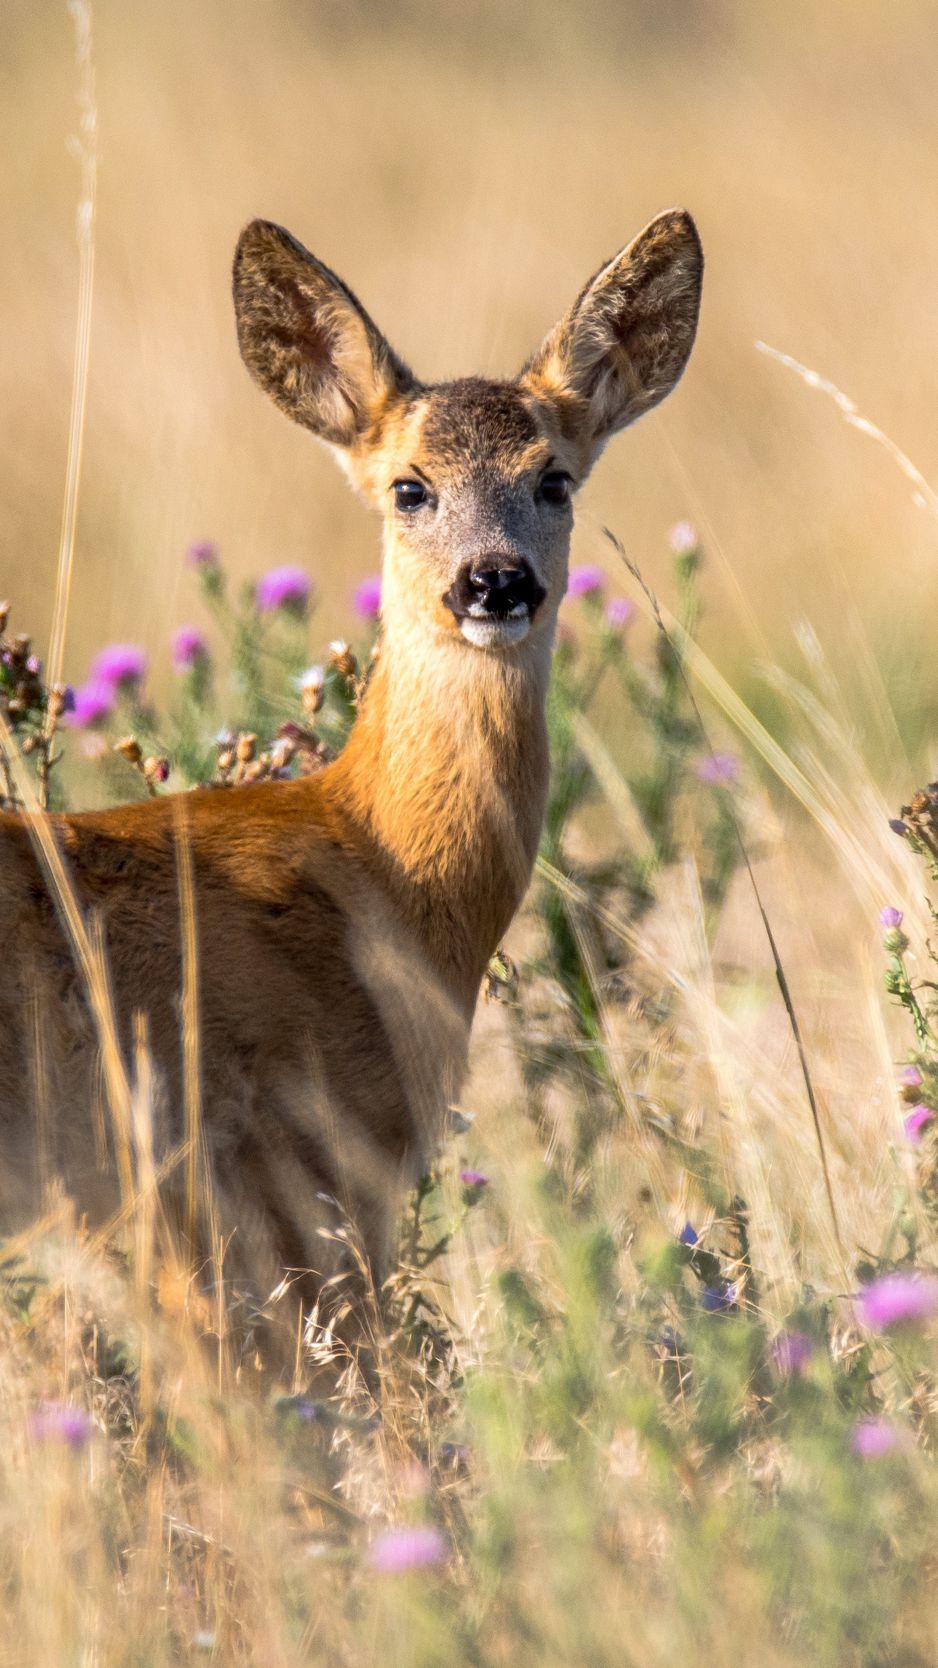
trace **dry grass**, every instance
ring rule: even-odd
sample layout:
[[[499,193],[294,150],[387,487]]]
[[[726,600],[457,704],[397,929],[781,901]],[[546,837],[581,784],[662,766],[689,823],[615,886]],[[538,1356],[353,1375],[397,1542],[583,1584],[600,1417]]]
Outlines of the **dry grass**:
[[[883,451],[755,346],[758,337],[834,379],[929,477],[936,464],[928,324],[938,232],[923,211],[938,156],[933,89],[938,48],[928,4],[667,5],[376,4],[126,5],[99,0],[94,12],[100,160],[90,391],[66,670],[75,679],[103,639],[143,637],[161,684],[167,631],[189,613],[181,553],[194,536],[217,537],[236,576],[293,559],[312,568],[322,596],[317,635],[345,628],[351,584],[375,566],[375,535],[324,458],[257,399],[237,360],[226,277],[237,228],[255,212],[283,221],[350,281],[402,351],[427,376],[514,369],[590,270],[660,207],[681,200],[698,218],[709,262],[700,344],[679,395],[607,456],[582,507],[578,549],[643,602],[600,532],[609,523],[666,599],[661,531],[680,515],[697,521],[709,550],[704,636],[688,662],[715,732],[745,755],[741,811],[803,1029],[827,1142],[847,1267],[833,1232],[804,1085],[751,889],[738,873],[713,937],[691,856],[663,876],[655,911],[624,936],[640,1001],[609,1006],[604,1042],[626,1114],[595,1146],[585,1227],[575,1177],[562,1209],[543,1184],[570,1107],[551,1101],[552,1130],[524,1118],[516,1041],[499,1007],[481,1013],[466,1102],[479,1116],[445,1161],[440,1208],[460,1226],[443,1274],[426,1277],[449,1320],[446,1368],[402,1334],[382,1358],[379,1430],[369,1394],[351,1377],[336,1427],[271,1407],[205,1334],[225,1330],[180,1282],[154,1315],[146,1288],[155,1228],[147,1204],[147,1110],[124,1084],[118,1097],[133,1125],[137,1281],[54,1212],[7,1273],[0,1340],[0,1567],[8,1622],[0,1664],[323,1663],[676,1663],[700,1648],[714,1664],[802,1662],[795,1603],[778,1629],[765,1622],[777,1595],[738,1523],[788,1486],[826,1502],[810,1552],[822,1573],[843,1528],[827,1473],[813,1495],[810,1446],[747,1440],[724,1465],[715,1437],[668,1407],[672,1447],[647,1413],[662,1385],[636,1342],[654,1260],[688,1216],[703,1227],[717,1191],[747,1199],[762,1319],[771,1333],[808,1291],[831,1311],[837,1371],[860,1348],[843,1305],[858,1254],[883,1250],[904,1197],[928,1259],[935,1251],[902,1137],[894,1069],[909,1040],[884,1005],[875,916],[884,902],[902,904],[920,973],[929,925],[918,866],[884,820],[917,779],[933,774],[935,525]],[[40,642],[51,627],[76,317],[74,60],[67,13],[11,0],[0,77],[7,252],[0,283],[7,349],[0,364],[3,584]],[[904,1655],[879,1645],[873,1600],[863,1636],[811,1609],[818,1663],[917,1665],[935,1660],[934,1606],[896,1597]],[[370,1574],[366,1549],[381,1525],[433,1518],[460,1549],[445,1573],[389,1584]],[[620,769],[632,744],[611,701],[598,712],[608,801],[578,835],[590,853],[636,832]],[[892,1360],[875,1364],[877,1392],[933,1443],[933,1399]],[[583,1273],[594,1228],[615,1244],[625,1335]],[[36,1435],[41,1401],[89,1406],[99,1433],[74,1448]],[[538,1325],[512,1310],[505,1275],[527,1279],[557,1350],[537,1356]],[[934,1503],[934,1484],[909,1463],[890,1497],[896,1517]],[[463,1222],[455,1172],[469,1158],[492,1176],[491,1196]],[[551,1388],[558,1360],[593,1386],[578,1422]],[[877,1560],[889,1537],[858,1484],[844,1495]],[[655,1133],[670,1118],[689,1145],[682,1155]],[[644,1002],[666,1000],[667,1020],[650,1029]],[[718,1179],[684,1161],[695,1147]]]

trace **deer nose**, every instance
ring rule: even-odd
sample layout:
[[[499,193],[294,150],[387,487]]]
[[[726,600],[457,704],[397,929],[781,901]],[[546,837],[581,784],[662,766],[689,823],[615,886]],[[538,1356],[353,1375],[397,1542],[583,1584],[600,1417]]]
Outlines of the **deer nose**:
[[[529,600],[530,583],[526,570],[519,567],[500,567],[498,568],[474,569],[469,574],[469,586],[484,605],[494,599],[499,605],[511,607],[516,602]]]

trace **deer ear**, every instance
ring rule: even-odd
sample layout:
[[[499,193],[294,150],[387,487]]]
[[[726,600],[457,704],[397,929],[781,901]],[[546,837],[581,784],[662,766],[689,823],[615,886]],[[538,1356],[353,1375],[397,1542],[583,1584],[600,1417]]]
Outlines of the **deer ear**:
[[[241,233],[234,259],[233,292],[241,356],[254,378],[286,414],[327,442],[348,448],[366,430],[389,402],[416,385],[413,378],[347,286],[280,226],[256,219]]]
[[[598,271],[522,371],[520,381],[533,394],[556,404],[563,429],[586,443],[592,461],[610,436],[661,401],[677,383],[686,365],[696,333],[703,271],[702,247],[693,220],[685,211],[675,210],[657,216],[629,245]]]

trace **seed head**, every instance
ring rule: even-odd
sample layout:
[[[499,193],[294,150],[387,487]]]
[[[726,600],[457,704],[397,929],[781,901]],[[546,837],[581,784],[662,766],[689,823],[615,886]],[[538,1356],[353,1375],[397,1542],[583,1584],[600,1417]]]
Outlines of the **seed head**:
[[[248,732],[243,732],[238,737],[235,750],[237,761],[242,764],[250,763],[255,757],[257,738],[256,734]]]
[[[353,679],[357,675],[358,665],[356,659],[350,648],[349,644],[343,640],[336,640],[330,643],[328,657],[330,666],[341,676],[347,680]]]
[[[126,736],[114,744],[114,751],[122,756],[132,765],[137,766],[141,764],[143,756],[139,742],[132,736]]]

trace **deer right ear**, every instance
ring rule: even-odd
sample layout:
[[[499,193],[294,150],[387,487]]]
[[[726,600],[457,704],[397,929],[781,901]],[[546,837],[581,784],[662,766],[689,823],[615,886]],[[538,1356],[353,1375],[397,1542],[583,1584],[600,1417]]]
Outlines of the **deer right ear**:
[[[256,219],[241,234],[234,259],[233,292],[241,356],[253,377],[287,415],[330,444],[349,447],[364,433],[390,401],[415,387],[415,380],[346,285],[280,226]]]
[[[522,371],[520,382],[529,391],[553,404],[563,427],[583,442],[591,463],[608,438],[663,399],[675,385],[686,366],[695,336],[699,311],[703,264],[701,245],[693,220],[685,211],[675,210],[658,216],[625,248],[594,275],[570,309]]]

